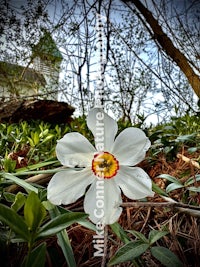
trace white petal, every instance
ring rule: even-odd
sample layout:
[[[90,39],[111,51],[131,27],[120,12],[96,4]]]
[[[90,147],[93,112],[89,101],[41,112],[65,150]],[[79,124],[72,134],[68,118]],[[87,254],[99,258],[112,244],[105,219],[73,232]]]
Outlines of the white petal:
[[[142,169],[138,167],[134,167],[120,166],[120,168],[116,177],[115,178],[117,185],[121,188],[123,192],[128,198],[133,199],[141,199],[148,196],[152,196],[155,194],[152,190],[152,182],[147,173]]]
[[[78,171],[68,169],[63,171],[61,171],[55,174],[50,181],[47,188],[47,197],[50,202],[56,205],[65,204],[69,204],[74,202],[84,194],[87,186],[92,183],[95,178],[96,180],[96,178],[93,174],[89,168],[85,168],[84,170]]]
[[[89,128],[92,132],[95,139],[95,143],[97,151],[110,151],[111,148],[113,144],[115,136],[116,136],[118,128],[116,121],[112,119],[109,115],[104,112],[103,109],[97,108],[95,108],[91,110],[90,111],[87,118],[87,124]]]
[[[92,145],[84,136],[79,133],[75,132],[74,132],[66,134],[62,139],[61,138],[58,142],[56,148],[56,152],[58,160],[62,163],[62,165],[69,167],[76,167],[74,166],[84,167],[91,166],[91,164],[94,154],[96,151],[94,147]]]
[[[143,131],[137,128],[129,127],[131,128],[127,128],[120,133],[117,137],[115,141],[112,149],[111,152],[116,157],[120,164],[120,165],[124,165],[133,166],[137,164],[143,160],[147,151],[151,144],[148,138]]]
[[[114,179],[106,179],[99,181],[101,180],[96,179],[86,193],[84,201],[84,206],[85,212],[89,214],[89,217],[92,222],[98,224],[96,223],[100,222],[105,225],[114,223],[118,220],[121,214],[122,210],[120,206],[122,202],[121,197],[121,191],[114,181]]]

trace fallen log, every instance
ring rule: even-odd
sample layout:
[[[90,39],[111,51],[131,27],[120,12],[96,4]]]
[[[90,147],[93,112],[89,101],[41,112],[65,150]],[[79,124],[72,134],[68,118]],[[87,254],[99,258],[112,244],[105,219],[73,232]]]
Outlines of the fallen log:
[[[64,102],[60,102],[52,100],[40,100],[36,99],[34,100],[15,100],[4,102],[0,102],[0,122],[17,123],[21,121],[41,120],[46,122],[55,123],[66,123],[70,121],[75,108]]]

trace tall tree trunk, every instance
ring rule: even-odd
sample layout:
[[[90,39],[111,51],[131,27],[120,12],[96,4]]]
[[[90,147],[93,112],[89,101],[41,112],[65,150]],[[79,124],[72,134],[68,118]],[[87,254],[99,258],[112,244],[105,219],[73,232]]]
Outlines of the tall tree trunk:
[[[188,62],[187,58],[185,56],[180,50],[176,48],[171,40],[163,31],[157,20],[154,17],[150,11],[138,0],[122,0],[125,4],[132,3],[134,4],[136,8],[140,11],[151,28],[153,36],[154,37],[165,52],[165,53],[173,59],[185,75],[187,77],[188,81],[196,94],[200,99],[200,78],[194,71]]]

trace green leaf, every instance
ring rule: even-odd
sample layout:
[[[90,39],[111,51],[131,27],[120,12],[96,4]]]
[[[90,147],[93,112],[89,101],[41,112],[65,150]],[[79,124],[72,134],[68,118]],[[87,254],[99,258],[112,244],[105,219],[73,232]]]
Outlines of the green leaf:
[[[22,238],[27,241],[29,240],[30,232],[29,234],[28,228],[26,224],[20,215],[19,215],[12,209],[2,204],[0,204],[0,220],[10,227],[12,230]]]
[[[55,205],[53,205],[50,201],[46,200],[48,201],[43,201],[42,203],[45,208],[47,211],[51,211],[51,210],[55,209]]]
[[[42,243],[31,252],[28,258],[26,257],[22,267],[28,266],[33,267],[43,267],[45,266],[46,254],[46,243]]]
[[[179,180],[178,180],[174,177],[170,175],[166,174],[162,174],[158,176],[158,178],[162,178],[167,180],[173,183],[177,184],[182,185]]]
[[[36,146],[34,145],[34,141],[29,137],[26,138],[30,141],[29,142],[31,147],[32,147]]]
[[[46,215],[46,210],[44,206],[42,204],[38,196],[35,192],[30,192],[30,193],[28,196],[24,206],[24,217],[29,229],[34,232],[39,228]]]
[[[87,217],[88,215],[84,213],[78,212],[70,212],[65,214],[59,215],[41,227],[37,236],[41,238],[56,234],[70,225],[75,222],[78,222],[79,219],[82,219]]]
[[[40,141],[38,132],[34,132],[34,135],[33,133],[32,137],[35,147],[39,142]]]
[[[15,197],[16,195],[12,193],[7,192],[3,192],[3,196],[6,200],[8,202],[12,202],[12,204],[15,200]]]
[[[156,184],[153,182],[152,183],[152,190],[156,193],[160,195],[167,196],[169,195],[164,191]]]
[[[185,183],[184,185],[186,185],[184,186],[190,185],[196,182],[196,181],[200,181],[200,175],[196,175],[194,179],[194,177],[190,177]]]
[[[14,172],[16,167],[16,161],[9,158],[7,158],[3,160],[3,166],[5,171],[8,172]]]
[[[63,230],[57,234],[58,242],[60,246],[65,257],[67,263],[69,267],[76,267],[76,262],[74,257],[73,250],[71,246],[69,238],[66,230]],[[54,206],[54,208],[51,208],[49,211],[51,218],[55,218],[55,217],[59,216],[60,212],[59,213],[58,207]]]
[[[130,240],[130,239],[124,230],[120,225],[120,224],[116,222],[116,223],[110,225],[110,226],[112,230],[117,236],[118,237],[125,243],[129,242]]]
[[[185,185],[174,183],[169,184],[166,188],[166,192],[168,193],[172,191],[177,189],[185,187],[183,186]]]
[[[78,223],[86,228],[91,230],[96,231],[96,225],[95,225],[86,219],[79,219]]]
[[[42,129],[42,131],[39,135],[40,138],[42,138],[48,134],[49,130],[50,129],[46,129],[43,131]]]
[[[192,187],[188,187],[187,190],[194,192],[200,192],[200,187],[196,187],[194,186]]]
[[[177,256],[173,253],[167,248],[163,247],[152,247],[151,250],[152,255],[164,265],[164,266],[169,267],[183,267],[183,265]]]
[[[38,189],[33,186],[32,185],[17,177],[9,173],[2,173],[2,176],[6,179],[8,179],[12,181],[18,185],[24,188],[27,192],[30,191],[34,191],[36,194],[38,191]]]
[[[51,140],[54,136],[53,134],[49,134],[42,142],[41,144],[43,144]]]
[[[148,245],[149,241],[141,232],[140,232],[133,230],[131,230],[127,231],[133,234],[133,235],[145,243],[147,243]]]
[[[164,231],[152,230],[151,232],[150,230],[149,237],[149,241],[151,245],[161,238],[169,233],[170,232]]]
[[[191,153],[197,152],[196,151],[200,148],[198,147],[190,147],[189,149],[188,147],[188,152]]]
[[[15,200],[11,207],[13,210],[17,212],[18,211],[22,208],[26,200],[26,198],[23,193],[20,192],[19,191],[15,197]]]
[[[130,261],[138,257],[144,253],[149,247],[149,245],[140,241],[134,241],[126,244],[118,250],[114,256],[109,262],[109,266],[111,266],[115,264],[118,264],[123,262]]]
[[[52,160],[50,161],[46,161],[31,165],[29,165],[26,167],[20,168],[16,170],[18,176],[19,175],[27,175],[27,171],[28,173],[29,171],[45,167],[46,166],[51,165],[55,163],[58,163],[58,160]],[[43,173],[45,172],[40,172]]]
[[[178,142],[194,141],[195,141],[196,135],[196,133],[192,133],[194,134],[184,135],[178,136],[175,141]]]
[[[69,267],[75,267],[77,266],[75,260],[72,247],[71,246],[69,238],[66,230],[63,230],[57,234],[58,239],[58,243],[62,249],[64,255],[67,263]]]
[[[87,219],[80,219],[79,218],[78,223],[81,225],[91,230],[96,231],[96,225],[92,223],[86,218]],[[55,206],[48,201],[46,201],[42,203],[44,204],[42,205],[45,205],[45,208],[50,211],[50,210],[55,209]],[[60,206],[59,206],[57,207],[56,207],[62,215],[63,214],[69,213],[69,211],[64,208]]]

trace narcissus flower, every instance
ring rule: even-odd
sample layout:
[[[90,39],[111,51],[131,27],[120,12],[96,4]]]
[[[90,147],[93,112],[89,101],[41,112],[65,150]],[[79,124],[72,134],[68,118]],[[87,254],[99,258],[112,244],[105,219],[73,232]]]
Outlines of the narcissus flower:
[[[68,133],[61,139],[57,142],[56,151],[57,157],[61,164],[69,168],[63,170],[55,174],[50,181],[47,190],[47,197],[49,201],[56,205],[62,204],[66,205],[74,202],[85,194],[84,203],[84,211],[89,214],[90,220],[95,223],[111,224],[117,221],[121,215],[122,209],[120,206],[122,202],[121,191],[130,199],[141,199],[147,196],[153,196],[152,185],[151,180],[145,171],[138,167],[132,167],[140,162],[144,159],[146,152],[150,146],[150,142],[143,131],[137,128],[130,127],[125,129],[115,138],[118,128],[117,123],[101,109],[95,108],[89,112],[87,119],[87,125],[94,135],[95,147],[82,135],[76,132]]]

